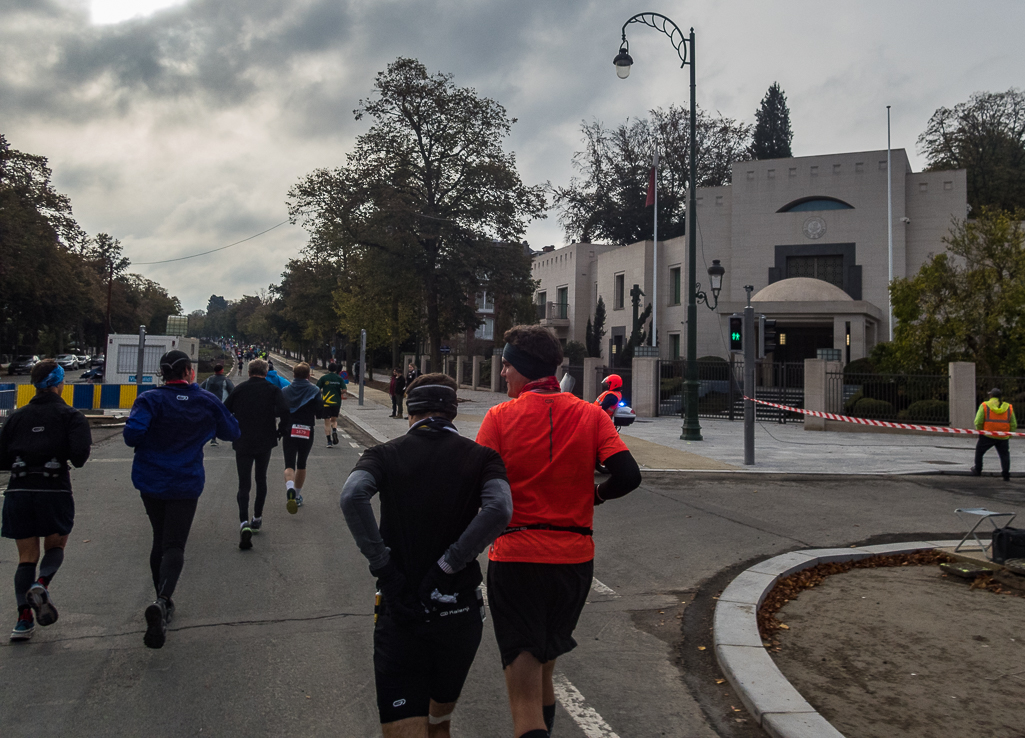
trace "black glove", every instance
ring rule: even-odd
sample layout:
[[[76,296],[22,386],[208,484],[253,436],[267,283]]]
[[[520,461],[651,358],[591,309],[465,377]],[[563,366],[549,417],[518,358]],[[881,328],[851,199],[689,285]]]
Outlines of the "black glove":
[[[435,609],[441,606],[455,605],[457,598],[455,586],[456,575],[447,573],[435,562],[425,576],[421,583],[418,591],[420,600],[426,609]]]
[[[382,593],[386,609],[397,622],[404,624],[415,624],[424,620],[424,608],[409,587],[406,578],[390,560],[386,565],[377,570],[371,569],[371,574],[377,578],[377,588]]]

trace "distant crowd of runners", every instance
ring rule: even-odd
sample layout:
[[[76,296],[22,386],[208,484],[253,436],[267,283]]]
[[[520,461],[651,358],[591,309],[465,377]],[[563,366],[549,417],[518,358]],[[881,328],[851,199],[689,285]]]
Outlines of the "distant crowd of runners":
[[[373,659],[379,716],[385,738],[449,736],[453,712],[482,638],[485,610],[479,556],[488,546],[487,593],[517,738],[550,737],[555,714],[553,675],[557,658],[577,646],[572,636],[592,582],[594,551],[592,524],[595,506],[629,493],[641,483],[640,469],[615,429],[607,403],[592,404],[561,390],[555,374],[564,357],[559,340],[540,326],[517,326],[506,333],[501,366],[511,400],[488,410],[474,442],[457,433],[457,384],[444,373],[391,372],[392,417],[402,418],[404,399],[410,428],[403,436],[366,450],[342,485],[340,503],[344,519],[376,582]],[[271,451],[282,441],[286,510],[294,516],[302,505],[306,465],[321,419],[328,449],[339,445],[337,422],[348,379],[334,363],[314,385],[308,363],[295,364],[290,382],[277,375],[268,359],[252,349],[232,349],[239,373],[245,364],[249,379],[235,385],[220,367],[199,387],[189,355],[175,349],[160,358],[162,385],[137,397],[124,428],[124,442],[135,450],[131,475],[152,528],[150,562],[155,598],[144,610],[146,647],[162,648],[176,607],[172,598],[183,567],[186,544],[205,480],[202,450],[219,439],[232,442],[238,471],[239,549],[251,549],[253,536],[262,529]],[[89,457],[91,438],[85,417],[62,401],[63,369],[48,359],[31,371],[37,397],[11,416],[0,432],[0,469],[12,470],[3,508],[2,536],[17,540],[19,563],[14,577],[18,616],[11,640],[29,640],[37,624],[49,627],[59,616],[49,592],[75,519],[69,466],[81,467]],[[595,465],[600,463],[609,476],[596,484]],[[370,501],[380,496],[379,518]]]

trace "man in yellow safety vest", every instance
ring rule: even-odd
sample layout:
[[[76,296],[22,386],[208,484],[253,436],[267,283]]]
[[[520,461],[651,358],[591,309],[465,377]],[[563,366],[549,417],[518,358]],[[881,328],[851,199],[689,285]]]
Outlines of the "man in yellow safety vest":
[[[1002,391],[998,388],[993,388],[989,394],[989,398],[980,405],[975,420],[975,429],[982,431],[996,431],[1013,432],[1018,428],[1012,404],[1002,402]],[[978,437],[975,455],[975,464],[970,471],[973,476],[980,476],[983,468],[983,457],[990,447],[995,447],[1000,459],[1003,481],[1010,481],[1009,438],[984,434]]]

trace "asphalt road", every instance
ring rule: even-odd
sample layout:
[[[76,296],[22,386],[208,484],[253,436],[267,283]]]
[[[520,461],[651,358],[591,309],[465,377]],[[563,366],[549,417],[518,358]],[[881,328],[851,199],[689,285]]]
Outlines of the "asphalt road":
[[[372,667],[372,580],[338,509],[339,488],[360,453],[347,438],[340,449],[313,448],[301,512],[293,517],[285,511],[280,450],[271,462],[271,491],[263,527],[249,552],[237,549],[236,475],[229,445],[206,450],[207,482],[186,552],[186,567],[174,598],[178,609],[163,650],[143,647],[143,610],[153,597],[148,567],[149,525],[130,478],[131,455],[115,430],[112,436],[95,444],[91,461],[74,475],[78,511],[64,566],[51,587],[61,620],[22,645],[0,642],[0,734],[7,736],[237,735],[370,736],[378,734]],[[787,550],[960,532],[953,508],[976,504],[1025,513],[1021,485],[968,478],[830,478],[651,474],[637,492],[596,511],[596,583],[577,630],[578,649],[558,662],[560,700],[555,733],[560,736],[762,736],[725,685],[717,685],[707,613],[730,574],[749,563]],[[456,736],[512,736],[497,647],[489,624],[453,723]],[[0,543],[0,612],[16,618],[11,583],[17,561],[13,541]],[[370,442],[351,428],[352,443]]]

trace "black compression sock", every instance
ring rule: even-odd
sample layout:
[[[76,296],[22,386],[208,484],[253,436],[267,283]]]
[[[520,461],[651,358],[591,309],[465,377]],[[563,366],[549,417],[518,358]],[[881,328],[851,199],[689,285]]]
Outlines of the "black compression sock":
[[[548,732],[543,729],[534,729],[523,734],[518,738],[548,738]]]
[[[36,564],[32,563],[19,563],[16,569],[14,577],[16,600],[19,610],[28,607],[27,598],[27,592],[36,579]]]
[[[553,727],[555,714],[555,703],[548,705],[543,705],[542,707],[543,717],[549,736],[551,735]]]
[[[44,586],[48,587],[53,578],[62,564],[64,557],[64,549],[56,547],[46,551],[43,556],[39,568],[39,576]]]

